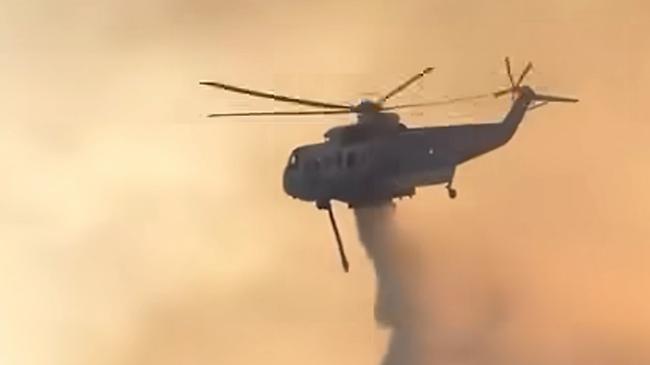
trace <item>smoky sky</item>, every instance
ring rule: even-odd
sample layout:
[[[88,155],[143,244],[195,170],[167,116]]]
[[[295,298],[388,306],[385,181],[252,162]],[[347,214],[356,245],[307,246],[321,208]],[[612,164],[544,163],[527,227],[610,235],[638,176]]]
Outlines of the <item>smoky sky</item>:
[[[209,112],[284,109],[292,107],[201,88],[197,81],[209,79],[333,102],[355,102],[369,93],[381,94],[428,65],[437,67],[430,76],[400,96],[398,101],[413,102],[493,91],[507,84],[501,60],[508,54],[518,70],[529,60],[536,64],[528,82],[541,91],[581,98],[579,104],[550,106],[532,112],[508,146],[460,168],[455,182],[460,198],[450,202],[443,188],[421,189],[413,200],[400,202],[394,218],[408,250],[396,254],[411,265],[409,286],[421,288],[424,320],[435,324],[441,352],[471,342],[477,364],[511,358],[532,363],[646,364],[650,323],[648,253],[648,125],[644,105],[649,80],[648,5],[640,1],[504,1],[499,3],[434,1],[297,2],[224,1],[8,1],[0,14],[0,106],[3,110],[0,132],[0,268],[1,288],[0,361],[7,364],[278,363],[380,364],[390,340],[390,331],[374,323],[375,282],[373,266],[358,240],[352,211],[336,206],[353,269],[349,275],[341,274],[326,214],[283,195],[280,177],[290,149],[300,144],[319,141],[326,128],[351,121],[346,117],[206,122],[203,116]],[[509,105],[506,100],[428,109],[401,115],[408,125],[437,125],[499,119]],[[489,343],[460,341],[468,332],[478,338],[488,327]]]

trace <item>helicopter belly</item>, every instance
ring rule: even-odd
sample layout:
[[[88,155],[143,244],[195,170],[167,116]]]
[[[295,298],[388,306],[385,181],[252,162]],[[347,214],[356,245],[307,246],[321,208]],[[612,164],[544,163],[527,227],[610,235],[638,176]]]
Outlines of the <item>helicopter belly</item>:
[[[399,188],[414,187],[448,183],[453,177],[455,169],[454,157],[448,152],[447,141],[439,138],[433,133],[428,132],[422,132],[405,134],[400,136],[398,140],[394,142],[392,148],[395,158],[395,168],[393,176],[393,180]]]
[[[440,184],[449,182],[453,177],[455,170],[455,166],[444,166],[442,167],[438,167],[426,169],[422,169],[410,172],[402,172],[396,179],[396,185],[400,188],[424,186]]]

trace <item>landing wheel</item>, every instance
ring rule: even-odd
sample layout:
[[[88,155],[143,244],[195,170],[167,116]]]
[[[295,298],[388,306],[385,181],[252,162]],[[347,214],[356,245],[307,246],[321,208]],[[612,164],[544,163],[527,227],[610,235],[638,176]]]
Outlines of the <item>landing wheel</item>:
[[[449,198],[454,199],[457,197],[457,191],[454,189],[450,187],[447,187]]]

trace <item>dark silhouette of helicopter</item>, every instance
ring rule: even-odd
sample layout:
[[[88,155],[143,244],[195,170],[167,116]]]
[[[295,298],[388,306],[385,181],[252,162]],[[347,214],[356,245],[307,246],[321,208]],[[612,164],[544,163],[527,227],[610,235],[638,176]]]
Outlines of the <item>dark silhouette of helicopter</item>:
[[[452,184],[456,168],[460,164],[491,151],[507,143],[513,136],[527,111],[552,102],[577,102],[577,99],[538,94],[530,87],[521,84],[533,66],[529,62],[517,80],[513,78],[510,62],[506,56],[505,62],[510,87],[495,93],[438,102],[384,106],[388,100],[433,70],[429,67],[406,81],[376,101],[365,100],[357,105],[343,105],[290,97],[247,89],[215,82],[206,81],[201,84],[239,93],[291,103],[322,108],[322,110],[230,113],[210,114],[209,117],[320,115],[345,114],[357,114],[357,120],[355,124],[334,127],[325,132],[325,142],[301,146],[293,150],[284,172],[283,183],[285,192],[292,197],[315,203],[318,208],[327,210],[337,242],[343,268],[347,272],[349,267],[331,204],[331,200],[337,200],[348,204],[352,208],[385,204],[396,198],[412,197],[418,187],[440,184],[445,184],[449,197],[453,199],[458,195]],[[508,94],[512,95],[512,106],[502,121],[498,123],[457,125],[437,127],[409,128],[400,122],[399,115],[391,111],[401,109],[443,104],[487,96],[499,97]]]

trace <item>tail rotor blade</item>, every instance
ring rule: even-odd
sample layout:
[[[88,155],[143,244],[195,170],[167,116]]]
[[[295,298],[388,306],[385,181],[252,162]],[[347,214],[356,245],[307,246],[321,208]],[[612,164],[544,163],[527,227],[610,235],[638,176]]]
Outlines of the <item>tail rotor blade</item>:
[[[515,87],[519,87],[527,75],[532,69],[533,67],[533,65],[530,61],[520,76],[517,82],[514,86]]]
[[[496,98],[501,97],[501,96],[513,93],[516,89],[517,88],[508,88],[510,89],[501,90],[493,93],[493,96]]]
[[[510,60],[509,57],[505,57],[505,63],[508,77],[512,87],[514,88],[515,86],[514,78],[513,78]]]

